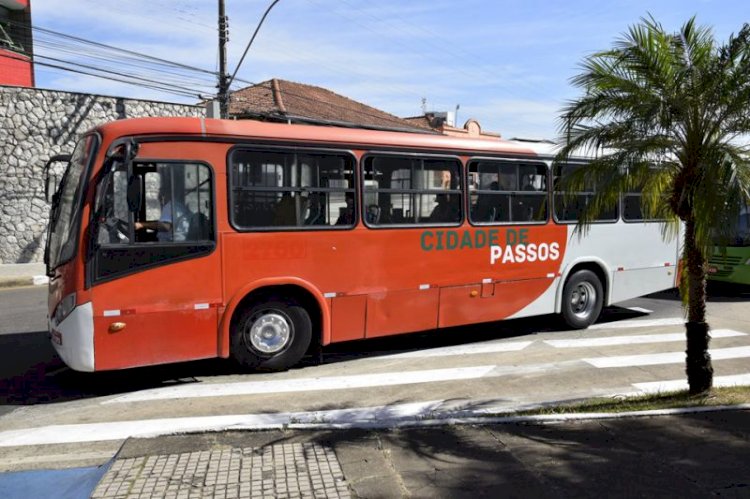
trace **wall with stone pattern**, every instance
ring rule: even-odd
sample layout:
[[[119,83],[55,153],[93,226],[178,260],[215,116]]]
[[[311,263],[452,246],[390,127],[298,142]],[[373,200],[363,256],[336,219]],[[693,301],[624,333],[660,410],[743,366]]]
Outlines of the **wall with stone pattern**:
[[[70,153],[79,137],[90,128],[111,120],[151,116],[203,116],[204,107],[168,103],[28,88],[0,86],[0,264],[38,262],[42,261],[46,235],[49,207],[44,198],[43,166],[51,156]]]

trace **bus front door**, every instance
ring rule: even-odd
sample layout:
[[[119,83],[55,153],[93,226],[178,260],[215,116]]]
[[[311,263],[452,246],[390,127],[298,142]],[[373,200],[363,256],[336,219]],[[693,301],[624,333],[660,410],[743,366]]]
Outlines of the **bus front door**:
[[[97,213],[92,235],[92,251],[87,268],[93,303],[95,370],[112,369],[216,357],[218,352],[217,318],[219,305],[222,301],[221,264],[214,227],[212,174],[207,165],[174,161],[140,162],[135,161],[114,169],[97,187]]]

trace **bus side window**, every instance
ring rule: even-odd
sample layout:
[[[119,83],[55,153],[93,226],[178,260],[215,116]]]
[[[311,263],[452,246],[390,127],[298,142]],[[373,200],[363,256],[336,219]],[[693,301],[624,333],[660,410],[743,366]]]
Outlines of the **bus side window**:
[[[337,151],[330,152],[258,148],[242,147],[233,151],[230,157],[230,197],[232,205],[232,226],[241,231],[264,229],[298,230],[352,227],[356,221],[354,205],[354,157],[349,153]],[[347,209],[346,198],[351,198],[350,216],[340,216]]]
[[[366,224],[371,227],[394,225],[414,225],[459,224],[463,217],[463,202],[461,164],[457,159],[451,157],[421,156],[403,156],[395,154],[370,154],[362,161],[364,190],[363,197],[365,204],[368,208],[365,219]]]
[[[206,165],[187,163],[150,163],[133,166],[136,180],[141,182],[143,195],[140,209],[136,212],[134,222],[137,243],[176,243],[188,241],[204,241],[213,239],[212,220],[212,191],[210,171]]]
[[[591,182],[587,180],[583,190],[569,193],[565,193],[559,185],[562,178],[581,168],[581,165],[571,164],[555,165],[554,193],[553,191],[554,203],[554,211],[555,219],[560,222],[577,222],[586,206],[596,194],[596,186]],[[616,222],[619,216],[619,204],[615,203],[610,208],[603,210],[594,221],[597,222]]]
[[[471,196],[475,199],[470,214],[472,223],[542,222],[547,221],[547,166],[542,163],[522,163],[499,160],[471,160],[469,164],[469,176],[478,179]]]

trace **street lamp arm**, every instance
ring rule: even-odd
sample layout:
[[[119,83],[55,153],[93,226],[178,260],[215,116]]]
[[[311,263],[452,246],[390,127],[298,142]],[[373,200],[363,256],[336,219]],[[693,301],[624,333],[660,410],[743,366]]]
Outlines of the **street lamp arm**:
[[[266,10],[262,17],[251,38],[247,45],[239,62],[235,70],[226,85],[227,90],[229,89],[234,79],[249,50],[261,27],[264,21],[271,10],[280,0],[274,0],[269,6]]]

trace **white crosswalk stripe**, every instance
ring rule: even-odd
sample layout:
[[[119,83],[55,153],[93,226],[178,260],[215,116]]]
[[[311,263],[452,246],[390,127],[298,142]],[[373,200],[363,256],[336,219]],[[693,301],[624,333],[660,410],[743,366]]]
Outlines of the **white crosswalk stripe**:
[[[426,358],[442,356],[473,355],[478,354],[508,352],[513,352],[523,350],[533,343],[533,341],[503,342],[498,342],[497,341],[480,343],[428,349],[409,352],[378,357],[379,361],[386,359],[415,358]]]
[[[672,352],[653,354],[632,355],[607,357],[585,358],[581,360],[598,368],[630,367],[680,363],[685,362],[685,352]],[[716,349],[709,349],[710,353],[713,360],[719,360],[741,358],[746,358],[750,357],[750,347],[739,347]]]
[[[639,307],[628,307],[628,310],[631,310],[637,312],[648,314],[652,313],[654,311],[645,308]]]
[[[262,414],[248,414],[150,419],[144,420],[43,426],[19,430],[0,431],[0,447],[74,443],[116,440],[137,437],[148,437],[172,433],[188,432],[277,428],[288,424],[323,423],[350,424],[360,422],[374,422],[385,420],[426,417],[443,405],[443,400],[385,406],[288,413]]]
[[[101,402],[104,404],[123,403],[188,398],[194,398],[284,393],[376,387],[421,383],[453,381],[479,378],[491,372],[496,365],[457,368],[409,371],[328,377],[225,383],[209,383],[189,384],[136,392]]]
[[[618,321],[619,322],[601,323],[593,325],[588,328],[589,330],[612,329],[619,329],[666,326],[681,325],[685,324],[685,319],[681,318],[664,318],[660,319],[655,319],[643,320],[639,319]]]
[[[570,348],[593,347],[611,346],[622,345],[685,341],[686,340],[685,331],[677,333],[639,335],[619,336],[592,338],[582,338],[562,340],[547,340],[543,342],[556,348]],[[741,336],[746,336],[746,333],[727,329],[718,329],[711,331],[711,338],[725,338]]]

